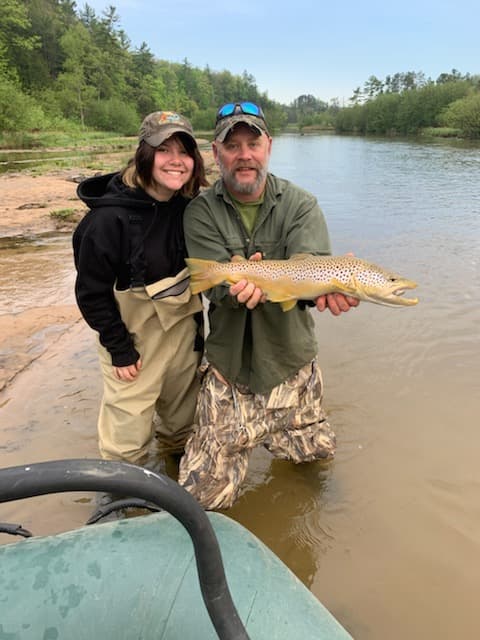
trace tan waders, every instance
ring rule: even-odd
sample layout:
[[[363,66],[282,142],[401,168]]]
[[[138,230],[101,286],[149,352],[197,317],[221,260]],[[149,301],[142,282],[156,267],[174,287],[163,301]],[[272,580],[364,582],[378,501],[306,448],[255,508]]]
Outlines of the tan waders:
[[[191,430],[199,384],[196,373],[201,353],[193,350],[198,327],[193,315],[203,309],[199,296],[191,296],[186,269],[173,278],[167,278],[148,286],[124,291],[114,291],[122,318],[134,338],[135,347],[141,356],[142,367],[136,379],[131,382],[120,381],[114,376],[110,354],[99,344],[100,360],[104,382],[104,391],[98,422],[99,448],[102,458],[140,463],[145,459],[156,430],[160,445],[164,445],[165,451],[181,450]],[[160,418],[159,425],[155,428],[153,422],[155,410]]]
[[[204,377],[198,400],[195,429],[185,447],[185,454],[181,460],[178,481],[207,509],[227,509],[235,502],[247,472],[249,457],[253,448],[258,445],[263,445],[276,457],[299,463],[317,460],[329,460],[334,457],[336,444],[335,435],[327,422],[321,406],[323,390],[321,373],[318,363],[314,360],[268,394],[254,394],[239,386],[225,385],[210,366]]]

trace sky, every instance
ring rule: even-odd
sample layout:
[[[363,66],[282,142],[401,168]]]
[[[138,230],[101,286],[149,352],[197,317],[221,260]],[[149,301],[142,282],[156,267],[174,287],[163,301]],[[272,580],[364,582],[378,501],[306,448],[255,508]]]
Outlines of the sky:
[[[423,72],[428,79],[436,80],[440,74],[456,69],[462,73],[480,74],[480,2],[476,0],[404,0],[400,2],[365,0],[324,1],[320,0],[246,0],[240,1],[190,0],[88,0],[98,17],[110,5],[114,6],[120,19],[118,27],[124,29],[134,49],[145,42],[156,58],[179,63],[186,58],[192,66],[203,69],[208,65],[212,71],[227,70],[236,75],[245,71],[254,77],[258,90],[274,100],[287,105],[302,94],[309,94],[327,102],[336,99],[345,106],[357,87],[361,88],[372,74],[383,81],[387,75],[410,71]],[[77,0],[77,8],[83,8],[85,3]]]

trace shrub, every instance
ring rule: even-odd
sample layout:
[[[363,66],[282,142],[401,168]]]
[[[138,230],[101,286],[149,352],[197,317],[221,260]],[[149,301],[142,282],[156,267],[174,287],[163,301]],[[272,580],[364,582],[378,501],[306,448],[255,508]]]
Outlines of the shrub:
[[[0,76],[0,130],[13,132],[18,131],[25,131],[44,128],[48,123],[48,119],[45,115],[41,107],[29,96],[22,91],[15,81],[10,80]]]
[[[448,106],[442,113],[439,119],[441,124],[450,127],[460,129],[463,135],[469,138],[480,138],[480,93],[474,93],[462,99],[457,100]]]
[[[106,100],[94,101],[90,102],[85,115],[85,125],[101,130],[118,132],[124,135],[134,135],[138,132],[140,119],[134,107],[117,98],[113,98]]]

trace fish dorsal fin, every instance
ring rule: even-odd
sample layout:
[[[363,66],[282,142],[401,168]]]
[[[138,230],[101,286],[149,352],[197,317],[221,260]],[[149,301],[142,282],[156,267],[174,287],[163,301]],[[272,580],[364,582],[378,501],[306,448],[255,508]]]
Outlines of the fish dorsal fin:
[[[236,254],[231,257],[231,262],[247,262],[248,260],[244,257],[240,255]]]
[[[299,254],[294,254],[288,259],[292,261],[294,261],[303,260],[314,257],[312,256],[314,255],[307,253],[297,253]]]

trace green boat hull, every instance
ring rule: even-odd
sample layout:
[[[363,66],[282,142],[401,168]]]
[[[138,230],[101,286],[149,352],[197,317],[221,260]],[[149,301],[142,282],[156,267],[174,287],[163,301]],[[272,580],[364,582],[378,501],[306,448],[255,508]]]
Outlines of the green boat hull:
[[[0,547],[0,640],[83,640],[112,639],[214,640],[218,637],[202,601],[192,541],[182,525],[168,513],[163,512],[83,528],[62,534],[25,540]],[[352,638],[329,612],[270,550],[245,528],[223,515],[210,513],[208,517],[218,539],[224,563],[227,580],[237,610],[252,640],[347,640]]]

